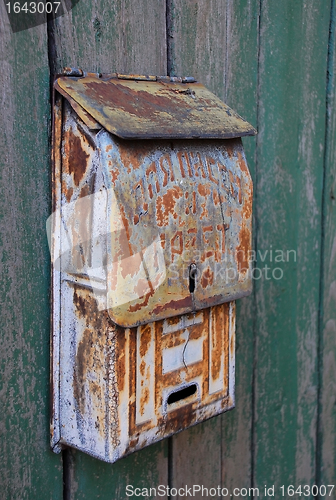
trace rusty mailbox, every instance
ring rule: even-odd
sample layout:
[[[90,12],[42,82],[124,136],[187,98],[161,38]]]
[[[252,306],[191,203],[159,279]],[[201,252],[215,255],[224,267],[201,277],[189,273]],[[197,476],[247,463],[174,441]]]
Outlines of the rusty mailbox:
[[[110,463],[130,453],[234,407],[235,300],[250,293],[252,284],[249,257],[251,242],[252,184],[240,137],[255,134],[254,128],[194,79],[111,74],[101,75],[72,70],[56,78],[53,127],[53,213],[49,220],[53,273],[52,366],[52,449],[57,452],[65,446],[72,446]]]

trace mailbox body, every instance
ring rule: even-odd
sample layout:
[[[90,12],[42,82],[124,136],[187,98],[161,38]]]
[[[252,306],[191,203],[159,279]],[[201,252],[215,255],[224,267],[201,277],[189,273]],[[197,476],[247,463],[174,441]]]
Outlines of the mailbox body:
[[[122,81],[121,89],[135,106],[124,111],[127,117],[120,118],[120,109],[125,104],[118,96],[120,80],[114,76],[102,80],[92,74],[85,79],[59,78],[55,84],[53,150],[53,215],[50,221],[53,268],[52,399],[52,447],[56,452],[63,446],[72,446],[106,461],[110,462],[233,407],[234,397],[235,300],[248,294],[251,289],[251,264],[248,259],[251,243],[252,185],[239,135],[252,135],[253,129],[234,115],[235,122],[225,134],[205,126],[201,139],[202,116],[209,117],[201,104],[209,98],[200,86],[194,89],[193,84],[145,82],[145,90],[136,86],[137,80]],[[191,99],[200,123],[192,128],[189,115],[173,101],[182,95],[183,101]],[[155,98],[161,117],[173,106],[171,119],[165,127],[159,124],[154,127],[155,118],[148,95]],[[179,112],[186,125],[184,130],[175,130]],[[168,97],[159,93],[171,93],[171,103],[159,104]],[[149,122],[145,114],[149,108],[153,116]]]

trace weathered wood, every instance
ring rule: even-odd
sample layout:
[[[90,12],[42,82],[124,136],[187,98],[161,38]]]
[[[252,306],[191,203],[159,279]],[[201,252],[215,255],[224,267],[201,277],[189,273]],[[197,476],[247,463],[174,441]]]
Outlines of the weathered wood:
[[[321,305],[321,338],[320,361],[321,379],[319,441],[320,446],[317,464],[319,468],[317,474],[320,484],[334,484],[336,473],[336,465],[335,461],[336,453],[336,251],[336,206],[335,202],[336,192],[336,173],[335,169],[336,161],[335,147],[336,143],[336,114],[335,110],[336,96],[336,62],[335,39],[335,23],[336,17],[335,2],[332,2],[329,47],[327,102],[327,123],[324,194],[323,229],[324,233],[322,270]]]
[[[171,7],[170,37],[171,46],[170,51],[172,72],[179,75],[191,75],[203,83],[252,124],[256,124],[257,38],[258,5],[245,0],[220,2],[216,1],[173,0]],[[251,483],[251,434],[252,414],[251,397],[253,358],[253,316],[252,297],[238,302],[237,315],[236,386],[236,409],[205,424],[200,425],[173,438],[172,451],[172,483],[174,487],[182,486],[186,481],[216,487],[221,483],[231,490],[235,487],[249,487]],[[244,141],[246,147],[248,163],[252,173],[254,172],[254,139],[249,138]],[[217,467],[221,456],[221,470]]]
[[[266,0],[261,3],[258,111],[256,206],[257,230],[258,267],[264,268],[264,277],[256,282],[256,367],[254,443],[255,447],[254,466],[254,483],[262,489],[266,485],[312,484],[315,479],[315,466],[318,382],[317,361],[320,256],[321,248],[321,220],[324,136],[325,132],[325,86],[330,2],[293,3],[289,0],[278,2]],[[284,251],[284,262],[276,261],[277,250]],[[265,278],[267,265],[269,269],[269,279]]]
[[[86,71],[111,73],[112,72],[162,75],[166,75],[166,37],[165,0],[143,0],[136,2],[132,0],[118,0],[113,2],[93,1],[81,1],[67,14],[56,20],[52,43],[54,52],[53,67],[54,71],[59,71],[65,66],[80,67]]]
[[[168,485],[167,474],[168,470],[167,463],[167,440],[166,440],[131,455],[111,465],[90,457],[82,453],[70,450],[71,457],[68,472],[70,476],[67,481],[68,489],[68,496],[66,500],[75,499],[81,500],[85,499],[89,500],[104,499],[123,499],[127,498],[126,487],[130,485],[129,494],[139,487],[144,494],[143,498],[153,499],[160,498],[167,499],[167,497],[155,495],[153,489],[148,496],[142,488],[156,488],[160,485]],[[135,493],[139,494],[139,490]]]
[[[195,498],[210,497],[206,490],[202,490],[202,487],[209,489],[216,488],[221,485],[221,419],[217,417],[180,433],[172,438],[171,449],[170,471],[171,487],[179,489],[187,487],[189,488],[198,487],[201,489],[195,489]],[[176,498],[182,498],[181,495]],[[219,498],[217,495],[213,498]]]
[[[1,358],[0,423],[0,497],[8,499],[18,499],[45,498],[58,500],[62,499],[62,459],[50,451],[49,444],[49,308],[50,258],[47,243],[45,223],[50,211],[49,160],[49,145],[48,128],[50,116],[49,93],[49,76],[46,25],[13,34],[8,21],[4,3],[0,3],[0,54],[1,62],[0,83],[1,104],[0,121],[0,191],[0,246],[1,266],[0,279],[1,327],[0,354]]]
[[[237,302],[236,339],[236,409],[222,416],[222,484],[232,492],[234,488],[248,488],[252,486],[252,480],[251,476],[253,464],[252,457],[253,383],[253,359],[254,351],[255,285],[253,295]],[[224,83],[224,100],[246,119],[256,127],[257,123],[257,86],[258,64],[258,28],[259,4],[248,0],[228,1],[227,20],[227,52],[225,60]],[[255,170],[255,152],[256,138],[245,138],[243,142],[249,167],[254,183],[256,179]],[[253,225],[254,243],[257,223],[254,216]],[[254,211],[256,206],[256,198],[254,197]]]
[[[112,3],[87,1],[80,1],[71,12],[56,21],[51,30],[51,52],[53,56],[52,66],[54,72],[61,70],[63,66],[80,67],[87,71],[114,72],[162,75],[166,73],[166,35],[165,2],[161,0],[142,0],[138,2],[120,0]],[[79,452],[72,452],[68,471],[69,499],[126,498],[125,488],[127,484],[137,487],[156,487],[160,484],[167,485],[168,464],[167,441],[163,441],[110,466]],[[156,498],[153,493],[148,498]]]
[[[256,153],[254,139],[248,137],[244,142],[255,185],[255,227],[258,268],[264,268],[263,278],[255,280],[255,296],[237,302],[236,409],[172,438],[169,478],[173,487],[200,484],[210,488],[222,483],[226,488],[260,486],[262,496],[264,485],[313,484],[316,477],[321,484],[333,484],[335,479],[336,435],[335,384],[336,371],[335,262],[335,90],[335,24],[331,25],[326,152],[324,151],[327,54],[330,7],[334,0],[308,2],[232,0],[170,0],[170,65],[174,74],[193,75],[259,129]],[[49,366],[49,257],[43,225],[50,211],[48,129],[50,110],[47,30],[45,25],[12,35],[2,2],[0,6],[1,100],[0,126],[1,173],[0,226],[1,373],[3,382],[1,390],[0,488],[3,498],[62,498],[61,457],[50,453],[47,414]],[[72,11],[49,26],[49,53],[53,73],[65,66],[79,66],[91,71],[166,74],[165,0],[90,2],[81,0]],[[66,499],[126,498],[126,484],[146,489],[168,484],[168,444],[166,440],[109,466],[74,450],[65,453]],[[285,262],[275,262],[276,250],[284,251]],[[282,269],[268,280],[265,275],[266,264],[270,277],[275,268]],[[318,336],[319,304],[323,304],[320,315],[321,340]],[[319,379],[321,383],[319,413],[317,408]],[[325,168],[324,197],[322,201],[323,164]],[[315,429],[319,421],[318,442]]]

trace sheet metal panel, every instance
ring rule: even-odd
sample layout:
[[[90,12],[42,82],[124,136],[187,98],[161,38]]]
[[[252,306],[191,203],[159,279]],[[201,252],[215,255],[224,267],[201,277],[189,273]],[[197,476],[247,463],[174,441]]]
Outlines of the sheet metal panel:
[[[182,139],[195,138],[230,138],[256,134],[255,129],[241,117],[201,84],[194,82],[181,83],[161,80],[157,81],[137,79],[122,79],[115,76],[91,74],[83,77],[75,77],[59,76],[55,82],[55,88],[72,99],[108,131],[116,136],[126,139],[178,138]]]
[[[55,452],[66,446],[72,446],[103,460],[110,462],[233,407],[234,403],[234,385],[235,299],[248,293],[251,287],[250,266],[243,261],[239,249],[246,256],[250,247],[252,186],[240,139],[221,141],[126,141],[117,138],[88,119],[86,113],[76,114],[72,103],[58,96],[55,105],[53,147],[53,214],[50,220],[50,237],[53,265],[53,371],[52,445]],[[215,264],[236,270],[226,280],[219,274],[214,280]],[[190,286],[190,264],[196,269],[192,292]]]

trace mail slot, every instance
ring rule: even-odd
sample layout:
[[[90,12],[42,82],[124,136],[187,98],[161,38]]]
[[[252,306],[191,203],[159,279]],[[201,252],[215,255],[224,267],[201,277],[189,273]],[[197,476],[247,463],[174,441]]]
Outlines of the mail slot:
[[[53,132],[53,212],[48,222],[52,265],[52,402],[51,445],[56,453],[66,446],[72,446],[107,462],[113,462],[128,454],[234,407],[235,311],[235,300],[250,294],[252,285],[250,260],[252,211],[252,184],[240,137],[255,134],[254,128],[193,78],[161,77],[117,74],[101,75],[69,69],[54,81]]]

